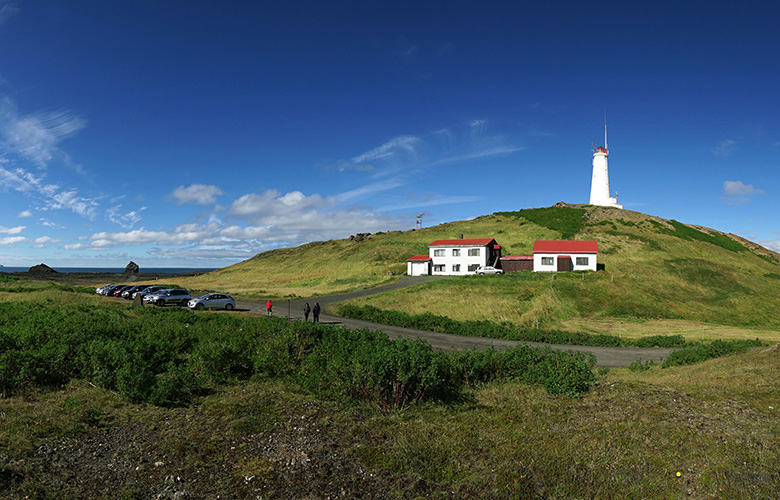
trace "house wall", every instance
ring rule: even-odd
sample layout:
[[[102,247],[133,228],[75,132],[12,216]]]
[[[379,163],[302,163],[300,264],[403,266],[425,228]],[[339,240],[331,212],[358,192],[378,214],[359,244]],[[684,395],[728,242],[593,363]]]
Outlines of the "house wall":
[[[570,252],[564,255],[570,256],[573,267],[572,271],[597,271],[597,254],[579,254]],[[558,261],[559,254],[549,253],[534,253],[534,272],[553,272],[557,271]],[[587,265],[577,265],[577,257],[589,259]],[[542,258],[553,258],[552,264],[546,265],[542,265]]]
[[[488,260],[490,256],[490,250],[488,246],[438,246],[429,248],[429,255],[432,260],[432,275],[463,275],[472,274],[475,272],[468,270],[470,266],[480,266],[489,265]],[[468,256],[469,249],[479,249],[479,256]],[[437,250],[443,250],[444,256],[439,256],[435,255]],[[454,250],[459,250],[461,255],[454,255]],[[459,271],[454,270],[453,266],[460,265]],[[444,266],[443,270],[438,270],[437,266]]]
[[[430,261],[407,261],[407,274],[410,276],[415,276],[430,275]]]

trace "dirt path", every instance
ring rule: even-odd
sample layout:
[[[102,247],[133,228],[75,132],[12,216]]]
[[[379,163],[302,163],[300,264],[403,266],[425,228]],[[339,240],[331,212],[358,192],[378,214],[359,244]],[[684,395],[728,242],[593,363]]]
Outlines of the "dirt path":
[[[399,327],[341,317],[330,313],[322,313],[319,320],[323,323],[350,328],[367,328],[381,331],[392,338],[423,339],[430,343],[433,348],[442,350],[465,349],[506,348],[523,344],[533,346],[547,346],[557,349],[591,353],[596,356],[597,366],[610,367],[626,367],[636,360],[659,362],[668,356],[674,349],[654,348],[618,348],[560,345],[464,336]],[[307,301],[313,308],[314,302],[319,302],[324,312],[328,304],[345,301],[377,294],[410,286],[436,279],[446,279],[446,277],[411,277],[405,276],[392,283],[373,288],[337,295],[301,300],[278,301],[274,303],[274,315],[303,320],[303,306]],[[264,303],[237,301],[237,309],[247,311],[254,314],[266,314]]]

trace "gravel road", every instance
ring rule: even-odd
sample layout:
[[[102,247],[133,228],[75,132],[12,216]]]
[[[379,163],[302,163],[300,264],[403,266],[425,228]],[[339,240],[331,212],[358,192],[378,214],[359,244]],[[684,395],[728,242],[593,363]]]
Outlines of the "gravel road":
[[[433,348],[443,350],[463,349],[506,348],[523,344],[533,346],[547,346],[557,349],[591,353],[596,356],[597,366],[610,367],[626,367],[638,359],[658,363],[669,355],[674,349],[656,348],[614,348],[547,344],[455,335],[386,325],[365,321],[346,318],[325,312],[328,304],[345,301],[398,289],[437,279],[446,279],[446,277],[414,277],[404,276],[392,283],[373,288],[336,295],[297,300],[278,301],[274,302],[274,315],[303,320],[303,306],[307,301],[313,308],[314,302],[319,302],[323,310],[319,320],[323,323],[350,328],[367,328],[381,331],[392,338],[423,339],[430,343]],[[237,309],[256,314],[266,314],[264,303],[237,301]]]

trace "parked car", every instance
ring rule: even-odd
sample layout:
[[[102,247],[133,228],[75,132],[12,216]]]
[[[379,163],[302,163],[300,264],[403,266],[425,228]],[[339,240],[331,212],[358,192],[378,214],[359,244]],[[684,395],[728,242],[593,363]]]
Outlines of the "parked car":
[[[491,274],[504,274],[504,271],[502,269],[498,269],[492,266],[481,266],[476,269],[476,274],[480,275]]]
[[[170,288],[169,286],[165,286],[153,285],[155,286],[150,286],[142,290],[137,291],[132,294],[132,299],[135,299],[136,296],[140,295],[141,299],[144,299],[146,295]]]
[[[185,289],[165,289],[145,296],[142,300],[146,303],[150,303],[159,306],[164,306],[168,304],[178,304],[183,306],[186,305],[191,298],[190,293]]]
[[[102,286],[101,286],[96,289],[96,294],[101,295],[103,295],[106,290],[113,285],[109,284],[107,284]]]
[[[134,293],[146,289],[151,285],[136,285],[138,286],[133,286],[127,289],[122,291],[121,294],[122,298],[129,300],[132,300]]]
[[[106,296],[111,296],[114,291],[124,285],[108,285],[102,288],[104,289],[101,291],[101,295]]]
[[[112,291],[110,296],[117,297],[121,297],[121,293],[126,290],[133,287],[130,285],[122,285]]]
[[[230,295],[222,293],[209,293],[188,301],[187,306],[191,309],[201,310],[206,308],[213,309],[222,309],[231,310],[235,308],[235,300]]]

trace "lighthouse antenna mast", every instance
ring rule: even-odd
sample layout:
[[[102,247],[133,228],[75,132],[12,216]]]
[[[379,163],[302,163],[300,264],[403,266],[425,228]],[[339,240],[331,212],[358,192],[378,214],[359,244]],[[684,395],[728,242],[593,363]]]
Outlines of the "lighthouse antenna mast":
[[[606,111],[605,109],[604,116],[604,126],[605,140],[605,144],[604,148],[607,150],[608,150],[607,139],[607,126],[606,115]]]

